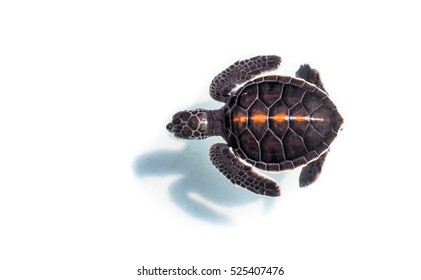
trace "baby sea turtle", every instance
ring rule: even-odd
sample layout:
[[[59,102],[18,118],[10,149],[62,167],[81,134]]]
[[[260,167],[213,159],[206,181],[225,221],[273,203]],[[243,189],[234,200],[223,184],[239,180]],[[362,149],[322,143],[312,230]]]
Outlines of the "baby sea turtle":
[[[281,191],[275,181],[256,169],[277,172],[304,166],[300,174],[299,183],[301,188],[315,182],[320,173],[331,143],[335,138],[344,121],[333,102],[329,98],[320,79],[319,72],[306,64],[301,66],[294,77],[271,75],[261,76],[266,72],[274,70],[280,65],[281,58],[277,56],[259,56],[236,62],[215,77],[210,86],[210,94],[212,98],[225,104],[220,110],[208,110],[200,109],[177,112],[166,128],[177,137],[187,139],[204,139],[210,136],[221,136],[228,144],[216,143],[210,149],[210,158],[215,167],[230,181],[253,192],[269,196],[279,196]]]

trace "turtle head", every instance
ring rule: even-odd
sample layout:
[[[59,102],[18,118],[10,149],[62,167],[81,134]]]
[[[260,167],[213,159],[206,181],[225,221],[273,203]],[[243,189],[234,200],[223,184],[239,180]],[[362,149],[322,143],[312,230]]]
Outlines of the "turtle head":
[[[210,136],[209,133],[208,111],[201,109],[197,109],[195,110],[181,111],[175,114],[172,120],[166,127],[169,132],[173,133],[177,138],[190,139],[204,139]]]

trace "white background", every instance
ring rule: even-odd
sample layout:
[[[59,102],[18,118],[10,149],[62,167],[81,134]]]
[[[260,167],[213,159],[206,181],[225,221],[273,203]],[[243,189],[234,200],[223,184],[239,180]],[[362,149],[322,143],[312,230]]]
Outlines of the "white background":
[[[143,266],[217,268],[228,271],[225,277],[189,277],[196,279],[229,279],[230,266],[284,266],[285,275],[258,279],[419,279],[421,254],[419,159],[420,25],[419,7],[412,1],[181,1],[107,1],[2,1],[0,5],[0,279],[182,279],[186,278],[137,276],[137,269]],[[220,138],[187,142],[174,139],[164,128],[174,112],[182,109],[198,107],[217,108],[222,105],[209,98],[208,87],[212,78],[232,62],[261,54],[276,54],[284,57],[280,73],[293,75],[301,63],[309,63],[320,71],[326,88],[345,119],[344,129],[333,144],[320,180],[305,190],[298,187],[299,170],[277,176],[283,195],[277,199],[261,197],[232,185],[211,165],[207,155],[209,146]]]

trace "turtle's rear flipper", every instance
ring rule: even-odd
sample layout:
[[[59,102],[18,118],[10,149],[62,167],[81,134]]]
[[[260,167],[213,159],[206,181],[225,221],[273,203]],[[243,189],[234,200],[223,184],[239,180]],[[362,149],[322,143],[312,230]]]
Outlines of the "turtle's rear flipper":
[[[302,169],[301,174],[300,172],[299,183],[300,187],[305,187],[313,183],[319,176],[322,170],[323,165],[325,161],[326,156],[328,152],[328,151],[323,154],[316,160],[310,163]]]
[[[315,85],[320,89],[324,91],[325,91],[322,81],[321,81],[319,72],[315,69],[313,69],[307,64],[303,64],[305,65],[301,65],[299,69],[296,72],[296,77],[301,78],[305,80],[310,83],[311,83]]]
[[[210,159],[213,164],[222,174],[234,184],[241,186],[255,193],[270,196],[280,196],[280,189],[276,182],[272,179],[265,176],[237,157],[233,153],[230,149],[227,144],[222,144],[218,143],[213,145],[210,149]]]
[[[281,58],[278,56],[270,55],[268,56],[258,56],[248,59],[236,62],[216,76],[213,80],[210,86],[210,94],[212,98],[218,101],[225,102],[228,96],[230,96],[232,91],[239,85],[245,82],[262,73],[277,69],[281,62]]]

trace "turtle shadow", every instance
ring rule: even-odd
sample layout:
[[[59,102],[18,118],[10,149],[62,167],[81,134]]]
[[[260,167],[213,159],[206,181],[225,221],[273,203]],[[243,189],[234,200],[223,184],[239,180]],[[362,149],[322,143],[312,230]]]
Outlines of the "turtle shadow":
[[[234,221],[230,214],[229,208],[247,205],[253,203],[262,203],[262,214],[268,213],[273,207],[276,198],[268,197],[257,195],[240,187],[236,187],[221,174],[211,163],[209,159],[209,148],[213,143],[224,142],[221,138],[215,137],[199,141],[194,141],[182,140],[186,143],[181,149],[177,150],[163,149],[140,155],[134,161],[133,168],[136,175],[141,178],[148,177],[161,177],[171,175],[180,175],[180,178],[173,182],[168,187],[168,191],[171,201],[180,209],[187,214],[195,218],[205,221],[218,224],[232,224]],[[273,176],[278,182],[285,176],[281,173]]]
[[[134,163],[134,171],[138,177],[160,177],[177,174],[182,176],[168,186],[168,190],[171,201],[183,211],[193,217],[210,222],[224,224],[231,224],[233,221],[229,214],[229,208],[262,201],[262,213],[268,213],[272,208],[275,198],[260,196],[239,187],[233,186],[219,171],[213,167],[208,157],[208,151],[211,144],[207,141],[198,142],[187,142],[185,146],[179,150],[159,150],[149,153],[137,157]]]

